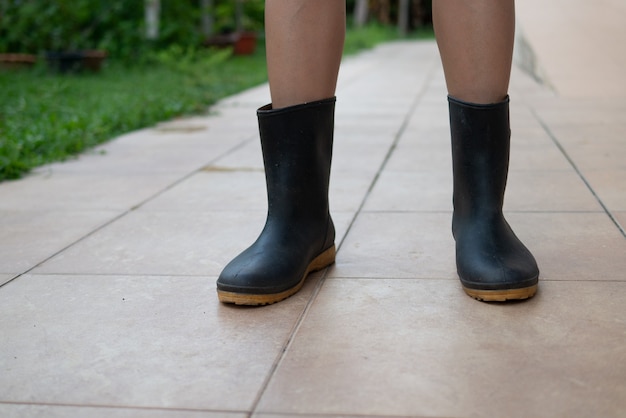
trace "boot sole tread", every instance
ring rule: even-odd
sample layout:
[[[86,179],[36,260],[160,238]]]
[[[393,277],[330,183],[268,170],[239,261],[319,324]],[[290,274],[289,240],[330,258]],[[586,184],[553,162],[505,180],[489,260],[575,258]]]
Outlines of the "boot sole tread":
[[[477,300],[487,302],[502,302],[529,299],[535,295],[538,287],[536,283],[535,285],[529,287],[516,289],[490,290],[473,289],[463,286],[464,291],[471,297]]]

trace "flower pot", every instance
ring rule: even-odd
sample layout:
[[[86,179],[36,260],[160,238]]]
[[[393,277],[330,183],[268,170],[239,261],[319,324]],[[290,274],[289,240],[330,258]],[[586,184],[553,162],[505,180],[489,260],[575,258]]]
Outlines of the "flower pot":
[[[257,39],[256,33],[250,32],[242,32],[237,34],[234,45],[234,55],[250,55],[255,52]]]
[[[103,63],[107,56],[107,52],[100,50],[85,50],[81,51],[82,57],[82,67],[93,72],[100,72]]]
[[[234,33],[223,34],[215,35],[211,37],[206,39],[203,44],[206,47],[221,48],[225,48],[233,46],[236,40],[236,37]]]
[[[29,54],[13,53],[2,53],[0,56],[0,69],[13,70],[17,70],[31,68],[35,64],[37,59],[36,55]]]

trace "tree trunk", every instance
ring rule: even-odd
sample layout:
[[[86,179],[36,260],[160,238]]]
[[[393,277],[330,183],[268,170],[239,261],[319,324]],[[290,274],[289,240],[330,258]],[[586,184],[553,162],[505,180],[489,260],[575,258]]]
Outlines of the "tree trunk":
[[[379,22],[385,25],[391,24],[391,0],[378,0],[378,18]]]
[[[214,0],[201,0],[201,24],[202,34],[207,38],[212,37],[214,30]]]
[[[398,11],[398,29],[400,34],[404,36],[408,34],[409,30],[410,16],[410,12],[411,0],[399,0]]]
[[[369,4],[369,0],[356,0],[355,8],[354,12],[355,20],[355,26],[360,27],[364,26],[368,20]]]
[[[244,3],[243,5],[244,0],[236,0],[235,3],[235,21],[236,31],[238,32],[242,32],[244,28],[243,20],[244,18]]]
[[[154,40],[158,39],[159,35],[159,29],[160,7],[160,0],[144,0],[145,9],[146,31],[146,38],[150,40]]]

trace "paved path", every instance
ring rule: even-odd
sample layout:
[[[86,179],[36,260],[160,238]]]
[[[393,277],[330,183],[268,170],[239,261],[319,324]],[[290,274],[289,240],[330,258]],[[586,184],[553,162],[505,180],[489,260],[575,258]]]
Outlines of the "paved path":
[[[494,306],[474,301],[462,292],[455,272],[451,220],[451,168],[444,81],[434,42],[397,42],[345,60],[340,80],[335,154],[331,184],[331,206],[338,229],[339,252],[336,265],[310,278],[300,294],[276,305],[248,310],[218,304],[214,282],[223,265],[256,237],[264,220],[265,192],[254,110],[268,99],[267,85],[228,98],[214,107],[212,115],[171,122],[124,136],[75,161],[43,167],[21,181],[0,183],[0,284],[0,417],[277,417],[364,416],[494,417],[621,416],[626,409],[626,262],[625,123],[626,101],[620,97],[564,97],[515,68],[512,79],[513,152],[506,204],[507,218],[538,258],[542,274],[539,294],[528,302]]]

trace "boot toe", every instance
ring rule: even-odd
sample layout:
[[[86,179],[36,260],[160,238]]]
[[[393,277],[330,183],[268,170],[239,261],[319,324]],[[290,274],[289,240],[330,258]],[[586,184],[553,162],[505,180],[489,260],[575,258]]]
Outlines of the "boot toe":
[[[505,234],[494,234],[491,239],[483,240],[477,240],[475,234],[469,234],[463,238],[457,240],[456,260],[458,275],[464,287],[472,289],[489,291],[527,288],[536,286],[538,282],[539,270],[535,259],[532,254],[510,230],[505,230]]]
[[[265,254],[256,254],[250,249],[245,251],[230,262],[224,269],[218,278],[217,283],[218,291],[251,294],[273,294],[283,292],[297,285],[302,278],[304,270],[289,261],[295,258],[276,255],[270,258]]]

